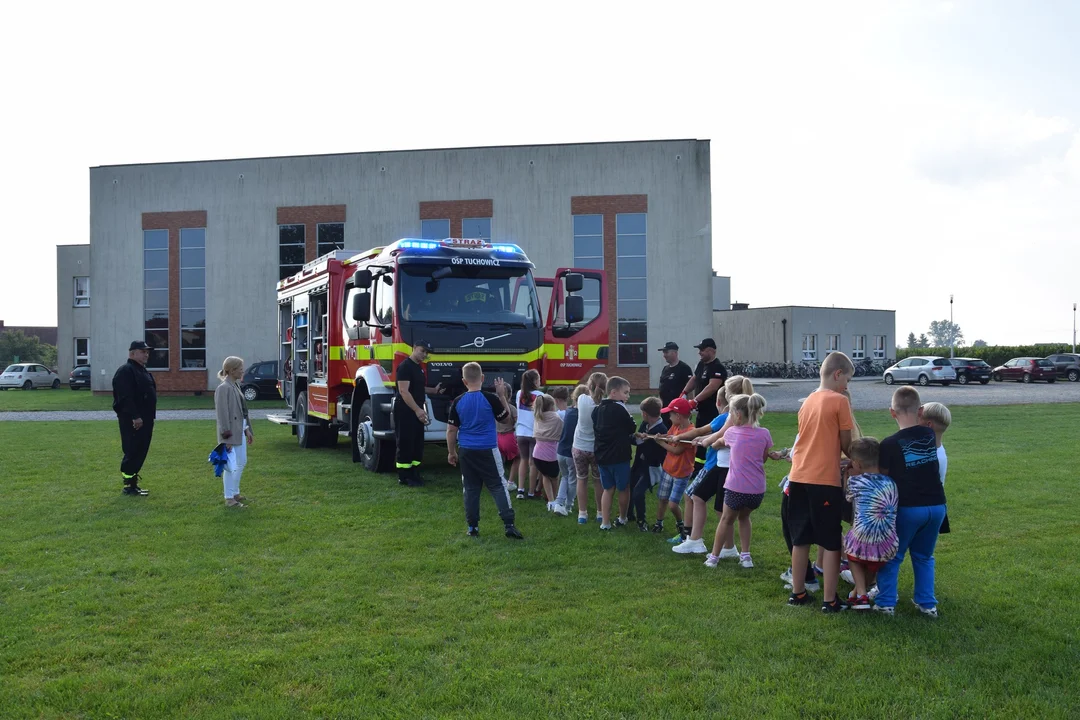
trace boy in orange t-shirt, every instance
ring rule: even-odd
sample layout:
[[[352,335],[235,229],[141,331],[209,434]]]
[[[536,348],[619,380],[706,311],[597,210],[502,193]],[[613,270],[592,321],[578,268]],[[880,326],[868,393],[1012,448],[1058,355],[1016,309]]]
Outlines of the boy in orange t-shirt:
[[[835,352],[828,355],[821,367],[819,389],[807,398],[798,413],[798,436],[792,452],[793,463],[789,476],[789,525],[792,541],[792,568],[806,568],[810,544],[817,544],[823,552],[823,612],[839,612],[847,607],[836,598],[842,539],[841,517],[844,501],[840,468],[841,451],[846,454],[850,446],[853,425],[850,403],[843,394],[854,372],[852,361],[843,353]],[[813,598],[805,590],[803,573],[793,573],[789,605],[800,606],[812,604]]]

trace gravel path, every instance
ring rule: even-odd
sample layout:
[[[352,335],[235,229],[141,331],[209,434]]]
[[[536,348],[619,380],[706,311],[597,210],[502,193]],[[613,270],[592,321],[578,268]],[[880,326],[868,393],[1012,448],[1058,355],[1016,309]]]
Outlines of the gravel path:
[[[1039,383],[1028,385],[1013,382],[962,386],[955,384],[948,387],[932,386],[918,389],[924,402],[938,401],[950,406],[971,405],[995,405],[1069,403],[1080,402],[1080,383],[1058,382],[1053,384]],[[763,380],[756,383],[756,388],[766,399],[771,412],[793,412],[798,410],[801,400],[816,389],[818,382],[810,380],[802,381]],[[888,408],[894,388],[879,381],[855,380],[850,387],[855,410],[875,410]],[[110,411],[38,411],[34,412],[0,412],[0,421],[45,421],[98,420],[115,421],[115,415]],[[181,420],[214,420],[214,410],[168,410],[158,412],[158,421]],[[264,420],[269,413],[277,413],[285,410],[258,409],[250,412],[252,419]],[[631,411],[637,412],[637,406],[630,406]]]

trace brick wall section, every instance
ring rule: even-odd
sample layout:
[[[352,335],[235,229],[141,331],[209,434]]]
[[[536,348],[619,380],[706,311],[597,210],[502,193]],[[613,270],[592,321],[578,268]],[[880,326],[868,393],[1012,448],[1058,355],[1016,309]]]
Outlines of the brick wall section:
[[[622,213],[648,213],[647,194],[631,195],[581,196],[571,196],[571,215],[603,215],[604,266],[607,277],[607,302],[609,309],[609,358],[607,374],[620,376],[630,381],[635,392],[644,392],[650,388],[649,367],[618,367],[617,272],[616,215]]]
[[[169,284],[169,371],[153,371],[159,394],[185,394],[207,390],[208,378],[206,369],[181,371],[180,338],[180,228],[205,228],[207,224],[207,214],[205,210],[187,211],[142,213],[142,230],[168,230]],[[139,332],[135,337],[143,337],[143,328]]]
[[[462,220],[466,218],[493,218],[493,199],[480,199],[478,200],[441,201],[420,201],[419,206],[420,220],[427,220],[450,219],[450,237],[461,237],[462,231]]]
[[[305,226],[305,262],[309,262],[317,258],[317,227],[319,223],[346,223],[346,205],[326,205],[283,207],[277,207],[277,225],[296,224],[301,224]]]

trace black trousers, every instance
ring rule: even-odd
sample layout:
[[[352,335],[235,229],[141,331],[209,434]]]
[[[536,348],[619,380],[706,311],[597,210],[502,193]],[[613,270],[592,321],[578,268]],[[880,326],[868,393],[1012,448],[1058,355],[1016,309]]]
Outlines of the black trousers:
[[[118,421],[124,455],[121,464],[121,473],[126,476],[132,476],[140,472],[148,452],[152,439],[154,420],[144,420],[142,427],[138,431],[132,427],[132,417],[118,416]],[[125,478],[125,484],[134,484],[134,480],[129,481]]]
[[[651,486],[650,467],[644,462],[635,461],[631,468],[631,477],[630,484],[632,489],[630,510],[628,514],[630,519],[646,521],[646,493]]]
[[[492,449],[481,450],[460,448],[458,452],[459,467],[462,473],[465,512],[467,523],[470,527],[477,527],[479,522],[480,508],[480,497],[482,489],[486,487],[495,503],[503,523],[508,526],[514,524],[515,514],[510,502],[509,494],[496,466]]]
[[[400,478],[407,478],[414,474],[414,469],[420,465],[423,456],[425,427],[404,402],[396,402],[395,410],[396,467]]]

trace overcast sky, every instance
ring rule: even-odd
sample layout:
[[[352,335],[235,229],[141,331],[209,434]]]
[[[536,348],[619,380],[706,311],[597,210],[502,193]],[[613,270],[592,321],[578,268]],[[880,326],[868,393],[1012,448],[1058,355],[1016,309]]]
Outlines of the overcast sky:
[[[8,230],[0,241],[0,317],[9,325],[55,325],[55,245],[88,242],[88,167],[112,164],[443,147],[678,138],[712,139],[713,269],[732,278],[732,299],[755,306],[802,304],[896,309],[898,341],[949,315],[949,293],[955,294],[955,317],[969,341],[981,338],[992,344],[1071,341],[1074,302],[1080,299],[1080,2],[915,2],[509,3],[233,3],[17,3],[6,7],[0,42],[4,112],[2,202]]]

